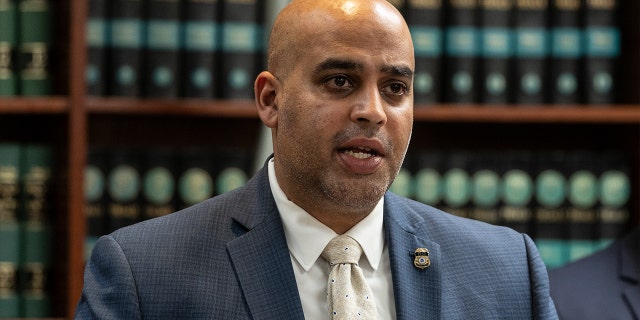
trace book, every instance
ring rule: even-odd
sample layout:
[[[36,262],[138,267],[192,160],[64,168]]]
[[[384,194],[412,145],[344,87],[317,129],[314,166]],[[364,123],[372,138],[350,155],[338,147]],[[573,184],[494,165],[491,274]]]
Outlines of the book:
[[[144,75],[143,82],[144,85],[143,96],[153,98],[177,98],[179,93],[179,88],[178,81],[180,72],[179,68],[181,44],[182,42],[181,1],[177,0],[147,0],[146,4],[145,51],[143,62]]]
[[[215,170],[214,174],[215,178],[215,194],[222,194],[243,186],[249,179],[249,173],[251,169],[252,159],[248,151],[237,148],[231,148],[233,149],[219,150],[215,152],[216,161],[215,162]]]
[[[89,259],[93,248],[98,238],[107,233],[107,207],[106,209],[107,193],[108,155],[108,151],[105,147],[89,146],[87,157],[87,163],[84,172],[84,186],[86,226],[87,224],[85,247],[85,258],[87,262]]]
[[[467,151],[451,151],[446,156],[443,174],[443,206],[442,210],[455,215],[468,218],[470,214],[472,191],[469,162],[471,161],[471,157]]]
[[[0,244],[0,280],[0,317],[5,318],[15,318],[20,317],[20,298],[18,292],[18,273],[20,262],[21,243],[19,217],[21,162],[21,145],[17,143],[12,143],[4,142],[0,144]]]
[[[445,0],[445,47],[444,96],[445,102],[458,103],[473,103],[477,102],[477,63],[480,47],[478,24],[477,16],[478,4],[477,0]]]
[[[228,99],[253,99],[253,81],[262,65],[263,37],[261,10],[261,2],[254,0],[223,0],[222,5],[222,24],[221,55],[219,59],[221,98]]]
[[[107,0],[90,0],[88,3],[88,13],[86,25],[87,63],[85,73],[87,93],[94,96],[105,96],[107,92],[106,84],[107,86],[107,55],[108,20],[107,11]]]
[[[443,202],[444,184],[443,180],[445,155],[442,151],[432,150],[419,150],[415,156],[415,161],[416,173],[414,178],[415,190],[415,200],[434,207],[440,208],[444,207]]]
[[[601,154],[602,159],[601,162],[602,172],[598,178],[599,192],[599,205],[596,209],[599,228],[597,249],[604,248],[616,239],[620,238],[626,233],[631,219],[630,207],[632,186],[631,179],[631,167],[627,156],[622,151],[608,151]]]
[[[109,151],[110,155],[109,172],[107,178],[108,201],[107,205],[108,227],[107,233],[135,223],[141,220],[140,198],[142,186],[141,185],[141,167],[138,152],[131,147],[116,146]]]
[[[503,205],[499,210],[501,224],[522,233],[531,234],[533,217],[532,210],[532,201],[534,194],[534,190],[532,172],[532,155],[525,151],[515,150],[511,150],[505,157],[502,164],[502,195],[501,197]]]
[[[17,44],[17,13],[14,0],[0,0],[0,97],[5,96],[13,96],[18,94],[16,77],[14,72],[15,66],[15,52]]]
[[[581,102],[581,61],[583,53],[581,22],[582,13],[581,8],[581,0],[550,0],[550,31],[549,90],[549,102],[553,104],[577,104]]]
[[[144,41],[144,26],[145,24],[143,2],[142,0],[110,0],[108,10],[109,22],[108,45],[108,95],[127,97],[137,97],[141,96],[141,75],[142,63],[141,58]]]
[[[53,148],[47,145],[33,144],[26,144],[23,151],[22,199],[23,210],[22,225],[22,240],[20,274],[21,316],[31,318],[51,317],[52,313],[52,292],[49,284],[53,275],[52,270],[54,241],[52,226],[51,197],[51,188],[52,174],[54,169]]]
[[[142,220],[154,218],[166,215],[176,211],[175,197],[176,193],[176,158],[173,150],[166,148],[153,147],[143,151],[141,168],[142,166]]]
[[[473,154],[473,160],[470,165],[471,182],[472,194],[471,199],[472,207],[469,213],[470,218],[492,224],[500,224],[499,208],[501,207],[502,183],[500,168],[497,154],[490,151],[478,152]]]
[[[513,82],[515,86],[514,91],[514,102],[521,105],[542,104],[547,102],[547,90],[549,47],[549,37],[547,28],[548,14],[548,0],[516,0],[514,29],[516,41],[515,51],[514,74]]]
[[[53,40],[52,29],[52,21],[50,3],[46,0],[19,0],[18,5],[19,36],[18,53],[18,69],[19,93],[24,96],[37,96],[48,95],[52,93],[52,87],[50,71],[50,51]]]
[[[178,161],[178,210],[203,201],[211,197],[215,194],[215,182],[213,176],[215,166],[215,162],[211,152],[203,148],[194,147],[181,150]]]
[[[401,196],[407,198],[413,199],[415,194],[414,174],[415,170],[414,165],[414,156],[412,151],[408,151],[403,162],[401,167],[398,172],[395,178],[389,188],[389,191]]]
[[[219,4],[219,0],[185,0],[183,21],[184,27],[184,46],[182,56],[183,74],[182,72],[183,96],[189,98],[196,98],[211,99],[217,97],[217,77],[218,71],[216,63],[218,60],[218,51],[220,43]]]
[[[441,82],[443,51],[442,13],[444,12],[441,1],[437,0],[424,1],[414,0],[407,0],[405,17],[410,30],[414,45],[415,59],[414,92],[414,102],[419,106],[423,106],[440,102],[442,98],[442,93]]]
[[[616,90],[618,86],[616,82],[618,72],[617,67],[617,59],[620,55],[621,45],[621,39],[618,15],[618,1],[614,0],[597,1],[593,0],[586,0],[584,14],[584,31],[585,53],[583,69],[584,73],[585,104],[611,104],[616,102]]]
[[[479,101],[485,104],[492,105],[499,104],[504,105],[511,102],[512,84],[511,78],[512,62],[515,46],[514,41],[512,16],[513,18],[513,5],[515,0],[480,0],[480,54],[478,83]]]

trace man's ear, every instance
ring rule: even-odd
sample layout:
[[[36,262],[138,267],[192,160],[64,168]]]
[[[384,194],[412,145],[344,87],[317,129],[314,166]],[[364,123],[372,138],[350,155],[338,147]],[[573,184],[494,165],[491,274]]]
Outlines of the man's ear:
[[[276,102],[276,95],[279,90],[280,83],[274,75],[267,71],[262,71],[257,77],[255,81],[254,87],[255,101],[259,117],[266,126],[270,128],[275,128],[277,125],[277,114],[278,108]]]

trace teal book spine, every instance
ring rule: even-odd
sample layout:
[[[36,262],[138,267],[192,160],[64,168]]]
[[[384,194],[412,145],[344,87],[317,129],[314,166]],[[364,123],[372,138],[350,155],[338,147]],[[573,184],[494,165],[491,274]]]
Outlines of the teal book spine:
[[[143,95],[150,98],[178,98],[179,92],[180,58],[179,54],[182,47],[183,34],[182,30],[181,17],[182,2],[178,0],[147,0],[146,9],[146,23],[145,52],[143,62],[143,82],[144,86]]]
[[[143,151],[142,160],[142,220],[150,219],[170,214],[176,210],[176,185],[177,185],[175,172],[177,167],[176,162],[176,156],[173,150],[162,148],[151,148]]]
[[[470,164],[472,196],[471,200],[472,204],[470,212],[470,218],[496,225],[500,223],[499,209],[501,205],[502,183],[498,154],[490,151],[483,152],[474,152],[474,161]]]
[[[85,260],[88,261],[93,248],[99,237],[107,233],[107,212],[106,208],[107,194],[107,188],[108,152],[106,148],[94,146],[90,146],[87,156],[87,163],[84,172],[84,182],[85,212],[87,228],[86,232],[85,249]]]
[[[443,21],[442,16],[444,11],[440,0],[431,0],[427,1],[413,0],[407,0],[406,18],[411,34],[414,45],[415,61],[414,92],[414,102],[419,106],[426,106],[441,102],[442,96],[442,88],[441,84],[443,53]]]
[[[581,25],[582,10],[581,9],[581,0],[551,0],[550,5],[550,14],[551,18],[550,29],[549,94],[550,94],[549,102],[553,104],[577,104],[581,102],[582,98],[582,91],[581,60],[583,57],[583,45]]]
[[[215,152],[216,156],[215,167],[215,194],[222,194],[233,190],[245,185],[249,178],[252,161],[251,153],[247,150],[236,148],[229,149],[222,149]]]
[[[23,201],[21,271],[20,275],[22,304],[22,316],[29,318],[48,317],[52,316],[52,295],[50,283],[52,275],[53,250],[54,242],[52,227],[51,196],[51,185],[54,166],[53,148],[45,145],[27,144],[24,148],[23,158],[22,203]]]
[[[549,269],[561,266],[568,261],[568,249],[566,235],[567,184],[566,165],[566,152],[560,151],[552,151],[541,154],[535,161],[536,171],[535,177],[534,222],[534,239],[542,259]]]
[[[617,63],[621,48],[621,33],[619,25],[618,11],[619,3],[615,0],[598,1],[592,0],[586,0],[586,6],[584,16],[584,38],[585,46],[584,73],[585,103],[590,104],[597,104],[604,105],[616,103],[617,88],[619,85],[617,81],[618,67]]]
[[[478,11],[478,4],[477,0],[464,1],[456,0],[446,0],[445,22],[445,48],[444,95],[445,102],[456,103],[476,103],[477,99],[478,87],[477,82],[478,62],[480,47],[478,21],[477,17]]]
[[[548,0],[532,0],[530,1],[516,1],[514,30],[516,39],[514,74],[514,103],[522,105],[543,104],[547,102],[547,91],[549,48],[549,34],[547,26],[548,18]]]
[[[17,95],[18,91],[15,70],[15,54],[17,43],[17,12],[14,0],[0,0],[0,97],[13,96]]]
[[[19,217],[19,210],[21,163],[21,146],[17,143],[0,143],[0,244],[0,288],[0,318],[17,318],[21,316],[20,311],[20,299],[18,291],[18,273],[20,261],[21,243]]]
[[[534,194],[532,162],[533,157],[530,152],[516,150],[512,150],[507,154],[503,163],[502,188],[502,201],[503,205],[500,209],[500,218],[501,224],[522,233],[531,234],[533,217],[532,210],[532,202]]]
[[[18,4],[19,35],[18,54],[18,69],[19,93],[24,96],[40,96],[52,94],[52,86],[50,70],[50,51],[53,39],[52,28],[52,14],[49,1],[43,0],[20,0]]]
[[[389,191],[406,198],[413,199],[415,198],[415,183],[414,179],[415,165],[415,157],[412,151],[408,151],[406,155],[403,163],[400,169],[390,187]]]
[[[445,155],[444,152],[435,150],[420,150],[415,153],[415,163],[416,171],[414,179],[415,189],[415,199],[420,202],[438,208],[443,208],[444,181],[443,180]]]
[[[113,0],[109,1],[108,16],[109,14],[108,43],[108,95],[126,97],[137,97],[141,96],[141,90],[142,48],[144,44],[145,28],[144,8],[142,0]]]
[[[108,25],[107,6],[107,0],[90,0],[88,3],[88,14],[86,28],[87,57],[86,78],[87,94],[95,96],[104,96],[107,92],[107,64],[106,56],[107,50]]]
[[[215,195],[216,189],[214,177],[215,161],[213,154],[209,151],[203,148],[194,147],[181,150],[178,161],[178,208],[181,209],[203,201]]]
[[[513,91],[511,78],[512,65],[515,48],[515,40],[513,30],[513,14],[514,0],[480,0],[480,58],[478,75],[479,101],[486,105],[506,105],[512,101],[511,96]]]
[[[599,227],[598,249],[603,248],[616,239],[620,238],[629,231],[632,219],[630,210],[632,185],[630,160],[627,155],[620,151],[609,151],[602,154],[601,169],[602,174],[598,177],[599,181],[599,206],[597,209],[597,216]]]
[[[253,99],[253,80],[262,67],[262,55],[264,46],[261,10],[261,2],[254,0],[225,0],[222,4],[222,29],[220,65],[220,71],[221,99]]]
[[[109,172],[107,178],[108,202],[107,206],[108,226],[108,232],[114,231],[120,228],[139,222],[141,219],[140,198],[142,186],[141,183],[141,169],[139,153],[131,148],[118,146],[110,149],[110,155]]]
[[[218,97],[218,70],[216,63],[218,59],[220,42],[219,6],[220,2],[216,0],[185,0],[183,21],[184,27],[184,47],[182,57],[183,70],[182,74],[183,96],[189,98],[212,99]]]
[[[468,218],[470,214],[471,207],[472,189],[470,171],[470,156],[468,151],[452,151],[447,154],[443,176],[443,207],[442,209],[447,212],[458,216]]]

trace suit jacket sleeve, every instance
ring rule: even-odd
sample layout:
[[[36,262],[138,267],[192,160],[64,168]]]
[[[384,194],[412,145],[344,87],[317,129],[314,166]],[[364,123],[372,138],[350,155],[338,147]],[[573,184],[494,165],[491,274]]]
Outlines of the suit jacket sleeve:
[[[103,236],[97,242],[92,255],[85,270],[83,292],[76,311],[75,319],[141,319],[135,284],[128,262],[119,244],[110,236]]]
[[[529,265],[530,278],[532,291],[532,306],[534,319],[558,319],[554,304],[551,298],[550,293],[549,281],[547,271],[545,266],[532,239],[528,235],[524,234],[526,248]]]

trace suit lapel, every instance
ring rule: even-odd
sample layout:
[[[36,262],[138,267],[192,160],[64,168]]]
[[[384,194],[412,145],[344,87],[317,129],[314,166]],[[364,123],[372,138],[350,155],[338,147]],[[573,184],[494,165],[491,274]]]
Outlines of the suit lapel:
[[[441,315],[441,271],[442,258],[439,245],[434,242],[417,236],[413,231],[414,227],[409,225],[403,216],[411,213],[402,211],[402,205],[392,204],[386,198],[385,203],[385,232],[388,245],[391,264],[397,319],[440,319]],[[417,248],[428,248],[431,265],[423,270],[414,265],[414,253]]]

